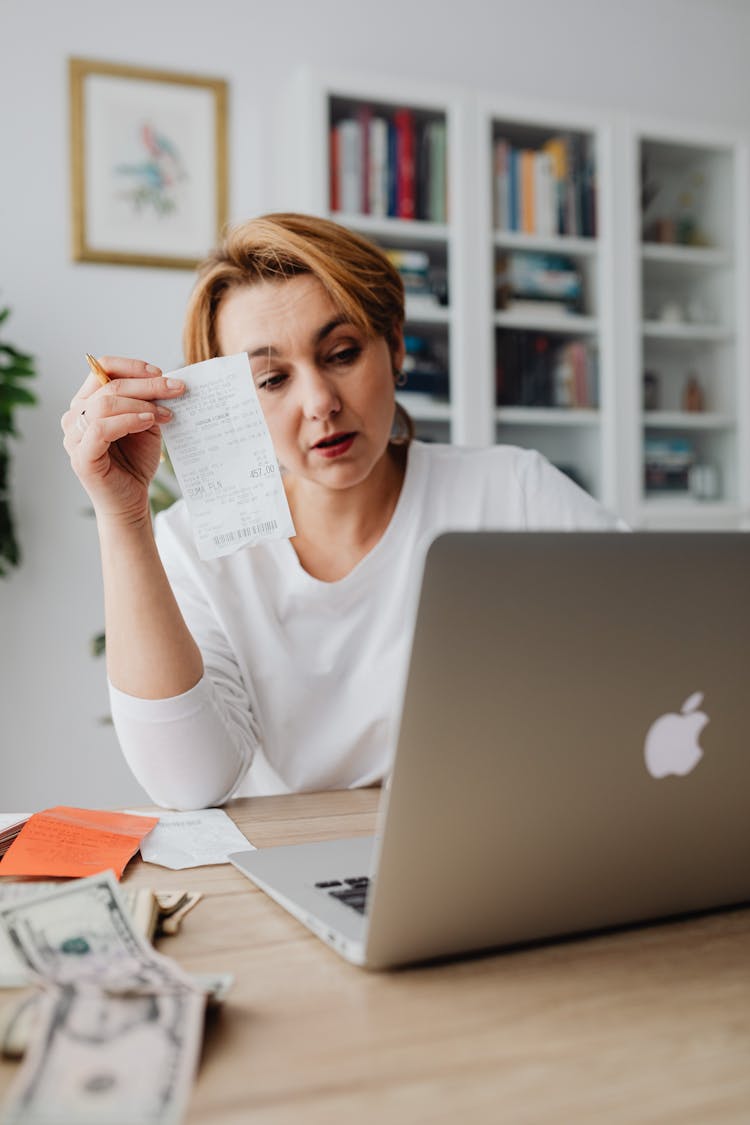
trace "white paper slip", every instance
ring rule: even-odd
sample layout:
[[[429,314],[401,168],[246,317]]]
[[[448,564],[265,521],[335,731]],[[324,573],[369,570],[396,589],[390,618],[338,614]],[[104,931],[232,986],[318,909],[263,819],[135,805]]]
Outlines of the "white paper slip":
[[[8,813],[0,813],[0,857],[2,857],[17,837],[31,814]]]
[[[227,854],[240,850],[256,850],[225,812],[219,809],[206,809],[192,812],[159,812],[159,822],[142,841],[140,849],[143,860],[176,870],[192,867],[227,863]],[[150,815],[142,812],[136,815]]]
[[[246,353],[204,361],[169,373],[186,383],[185,395],[165,403],[173,412],[173,418],[161,431],[182,493],[190,513],[197,550],[202,560],[219,557],[266,539],[287,538],[295,534],[277,460],[261,408]]]
[[[27,813],[0,813],[0,832],[4,831],[8,828],[24,823],[28,819],[31,814]]]

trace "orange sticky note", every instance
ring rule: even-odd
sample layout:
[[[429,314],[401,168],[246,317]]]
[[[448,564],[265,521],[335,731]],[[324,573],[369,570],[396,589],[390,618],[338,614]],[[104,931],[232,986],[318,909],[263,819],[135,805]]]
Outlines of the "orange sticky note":
[[[137,850],[143,837],[157,824],[159,818],[104,811],[57,806],[32,815],[0,861],[0,875],[60,877],[78,877],[92,875],[109,868],[120,878],[127,863]]]

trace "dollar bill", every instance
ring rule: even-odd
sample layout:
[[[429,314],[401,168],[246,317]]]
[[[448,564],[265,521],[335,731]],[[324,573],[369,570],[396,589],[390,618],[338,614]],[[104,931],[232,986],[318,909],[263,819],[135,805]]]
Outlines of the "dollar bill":
[[[136,997],[104,995],[92,985],[59,985],[43,995],[39,1012],[40,1034],[36,1035],[12,1090],[2,1121],[3,1125],[176,1125],[184,1117],[201,1043],[203,1020],[203,996],[192,989],[145,993]]]
[[[155,891],[145,887],[118,886],[119,895],[136,930],[141,936],[150,940],[156,935],[171,935],[177,933],[185,916],[204,897],[201,893],[182,890]],[[28,966],[19,957],[4,928],[0,925],[0,989],[23,987],[30,979]],[[60,883],[46,881],[21,883],[0,883],[0,907],[21,902],[60,888]]]
[[[19,997],[15,997],[0,1008],[0,1054],[5,1058],[16,1061],[22,1058],[32,1040],[39,1022],[42,994],[37,991],[27,991]],[[207,1008],[212,1009],[221,1005],[228,994],[235,979],[231,973],[207,973],[205,974],[190,974],[190,978],[200,991],[204,992]]]
[[[18,959],[44,989],[35,1014],[35,1033],[8,1099],[2,1125],[172,1125],[183,1118],[202,1037],[205,994],[174,962],[157,953],[134,929],[112,873],[104,872],[0,907],[0,922]]]
[[[106,871],[12,903],[0,904],[0,924],[4,929],[17,958],[27,971],[59,985],[77,982],[94,981],[101,988],[112,991],[148,988],[168,988],[177,982],[186,987],[193,987],[187,975],[172,961],[157,953],[136,931],[130,919],[113,874]]]

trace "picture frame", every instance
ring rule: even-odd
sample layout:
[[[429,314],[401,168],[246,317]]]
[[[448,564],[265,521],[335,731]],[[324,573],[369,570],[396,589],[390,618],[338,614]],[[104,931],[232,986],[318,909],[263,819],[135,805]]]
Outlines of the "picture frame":
[[[79,58],[69,58],[71,163],[72,257],[79,261],[192,269],[212,250],[227,220],[227,83],[220,79]]]

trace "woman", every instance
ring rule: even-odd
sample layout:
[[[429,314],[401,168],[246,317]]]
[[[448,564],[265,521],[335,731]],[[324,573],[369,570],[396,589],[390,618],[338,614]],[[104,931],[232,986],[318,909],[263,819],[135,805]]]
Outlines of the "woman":
[[[185,390],[142,361],[105,357],[100,361],[112,380],[103,387],[90,375],[62,418],[66,450],[96,512],[104,576],[107,658],[113,719],[125,756],[141,784],[158,804],[186,808],[220,804],[231,796],[365,785],[381,781],[389,766],[408,656],[424,547],[441,530],[613,528],[619,522],[536,453],[502,446],[477,451],[415,442],[410,419],[394,400],[404,353],[402,280],[384,255],[366,240],[333,223],[308,216],[276,213],[237,227],[202,268],[188,308],[184,344],[187,363],[246,351],[279,463],[297,535],[291,540],[265,542],[216,560],[199,561],[182,500],[151,523],[147,491],[159,460],[161,425],[169,425],[170,410],[162,405]]]

